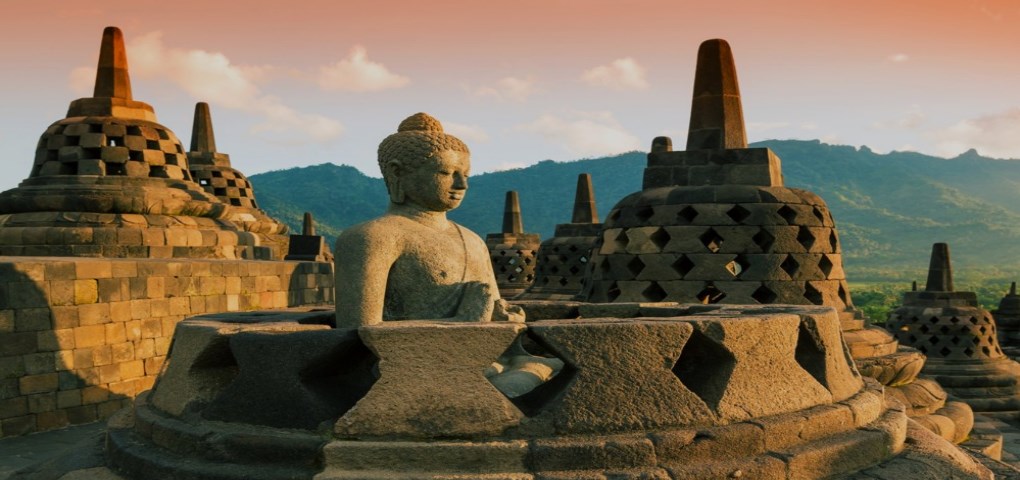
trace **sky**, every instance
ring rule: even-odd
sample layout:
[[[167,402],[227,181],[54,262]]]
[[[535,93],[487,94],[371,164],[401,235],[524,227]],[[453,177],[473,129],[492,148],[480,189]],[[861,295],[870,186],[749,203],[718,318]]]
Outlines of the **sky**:
[[[0,190],[12,188],[29,174],[37,140],[48,125],[63,118],[70,100],[91,95],[102,30],[107,25],[119,26],[125,34],[134,98],[152,105],[159,120],[188,145],[195,102],[206,101],[211,106],[217,145],[245,175],[329,162],[354,166],[377,177],[376,147],[405,117],[422,110],[433,115],[471,147],[474,173],[522,167],[547,159],[566,161],[648,149],[654,136],[668,135],[677,146],[685,143],[697,49],[703,39],[728,39],[735,56],[749,140],[818,139],[831,144],[866,145],[875,151],[910,150],[950,158],[972,148],[994,158],[1020,158],[1020,2],[1013,0],[772,0],[768,1],[584,0],[276,1],[151,0],[33,1],[4,0],[0,25]]]

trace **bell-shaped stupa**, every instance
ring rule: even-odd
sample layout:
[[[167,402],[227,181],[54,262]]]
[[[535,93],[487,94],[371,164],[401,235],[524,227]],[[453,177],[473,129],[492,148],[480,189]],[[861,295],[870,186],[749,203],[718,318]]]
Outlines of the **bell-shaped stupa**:
[[[673,151],[670,137],[658,137],[653,141],[641,190],[624,198],[612,209],[605,222],[600,247],[592,260],[591,279],[584,296],[591,302],[656,302],[819,305],[833,307],[839,315],[845,341],[861,372],[887,385],[886,393],[904,402],[914,418],[941,414],[939,433],[955,441],[963,440],[972,427],[972,417],[965,405],[946,403],[947,395],[935,382],[916,378],[923,365],[925,356],[911,348],[902,348],[889,332],[870,325],[853,305],[843,269],[839,237],[827,204],[813,192],[785,186],[779,157],[767,148],[748,148],[736,70],[730,46],[723,40],[708,40],[699,49],[686,151]]]
[[[888,323],[900,342],[916,347],[928,356],[923,373],[934,378],[950,393],[971,405],[974,411],[1011,420],[1020,419],[1020,364],[1008,358],[1000,348],[995,321],[990,313],[979,306],[976,292],[955,291],[948,244],[937,243],[933,245],[927,282],[924,290],[904,293],[903,304],[891,313]]]
[[[229,206],[208,194],[192,179],[184,149],[172,131],[157,123],[152,106],[133,99],[122,32],[114,26],[104,30],[93,96],[72,101],[65,118],[52,124],[40,138],[30,176],[16,188],[0,193],[0,254],[7,255],[130,257],[236,258],[253,256],[258,239],[228,221]]]
[[[501,297],[506,298],[513,298],[524,291],[535,279],[536,254],[540,244],[539,234],[524,232],[523,224],[517,191],[507,191],[501,232],[488,234],[485,241],[489,251],[495,276]]]
[[[571,222],[556,225],[554,236],[542,242],[538,251],[534,282],[526,291],[516,298],[522,300],[572,300],[582,292],[591,257],[602,227],[598,217],[590,174],[585,173],[578,176]]]
[[[215,196],[221,201],[231,206],[228,218],[243,230],[257,234],[261,240],[257,255],[260,259],[281,259],[287,254],[287,226],[271,217],[257,205],[252,185],[243,173],[232,167],[229,155],[217,151],[210,109],[206,102],[198,102],[195,108],[190,150],[187,153],[189,171],[192,177],[206,192]]]
[[[998,337],[1002,351],[1015,360],[1020,358],[1020,295],[1017,295],[1016,286],[1016,282],[1012,282],[1009,291],[1001,300],[997,310],[991,311],[996,322]]]

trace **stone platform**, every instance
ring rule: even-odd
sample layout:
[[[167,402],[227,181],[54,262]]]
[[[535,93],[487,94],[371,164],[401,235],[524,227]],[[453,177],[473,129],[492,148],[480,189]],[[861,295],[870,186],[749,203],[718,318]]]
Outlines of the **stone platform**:
[[[767,478],[877,478],[885,472],[923,472],[937,478],[991,478],[990,472],[949,443],[909,421],[903,406],[884,397],[882,384],[858,374],[842,341],[837,313],[831,308],[790,306],[748,307],[659,304],[582,304],[522,302],[533,322],[525,324],[501,322],[481,323],[391,322],[350,330],[330,328],[330,312],[212,315],[189,320],[179,326],[167,368],[152,392],[111,420],[108,441],[110,468],[127,478],[239,478],[398,479]],[[518,340],[535,356],[557,357],[566,363],[560,373],[525,395],[509,398],[486,377],[485,370]]]

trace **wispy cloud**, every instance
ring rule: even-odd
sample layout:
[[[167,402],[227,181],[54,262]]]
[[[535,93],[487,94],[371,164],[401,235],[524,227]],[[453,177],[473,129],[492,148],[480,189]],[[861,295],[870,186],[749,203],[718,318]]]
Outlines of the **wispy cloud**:
[[[161,31],[157,31],[134,37],[126,44],[133,78],[165,80],[181,89],[198,101],[206,101],[215,106],[246,112],[261,118],[261,122],[252,127],[253,132],[272,133],[266,139],[279,142],[328,141],[340,136],[345,129],[340,122],[320,115],[301,112],[283,103],[281,99],[261,91],[258,82],[264,78],[271,67],[236,66],[225,54],[196,49],[180,49],[164,45]],[[95,74],[95,67],[78,67],[71,72],[69,80],[71,88],[81,95],[91,94]]]
[[[353,48],[348,57],[332,65],[321,67],[316,79],[317,84],[324,90],[331,91],[339,90],[343,91],[364,92],[379,91],[404,87],[410,83],[410,79],[392,72],[384,65],[368,59],[366,49],[360,45]]]
[[[918,105],[912,105],[901,117],[889,120],[883,120],[872,123],[873,128],[886,130],[889,129],[915,130],[923,126],[927,122],[927,117]]]
[[[595,67],[584,72],[581,77],[582,81],[590,85],[618,90],[640,90],[647,89],[649,85],[646,79],[646,69],[631,57],[613,60],[610,64]]]
[[[474,125],[463,124],[447,121],[443,121],[444,131],[461,139],[469,144],[475,142],[483,143],[489,141],[490,137],[488,133],[481,127]]]
[[[902,53],[897,53],[888,55],[887,60],[894,63],[902,63],[908,61],[910,58],[908,54]]]
[[[464,88],[474,97],[493,99],[499,101],[523,102],[532,95],[538,92],[537,82],[535,78],[530,76],[523,78],[510,76],[502,78],[491,85],[485,85],[472,87],[468,86]]]
[[[1020,136],[1020,108],[1012,108],[1006,111],[961,121],[949,127],[929,132],[926,136],[934,141],[937,152],[942,155],[949,156],[954,156],[973,148],[983,155],[999,158],[1020,158],[1020,144],[1017,140]]]
[[[641,143],[639,139],[624,128],[614,117],[611,112],[573,112],[563,116],[546,114],[531,122],[516,126],[518,130],[540,135],[547,141],[559,146],[572,155],[583,156],[597,156],[614,154],[641,149]]]

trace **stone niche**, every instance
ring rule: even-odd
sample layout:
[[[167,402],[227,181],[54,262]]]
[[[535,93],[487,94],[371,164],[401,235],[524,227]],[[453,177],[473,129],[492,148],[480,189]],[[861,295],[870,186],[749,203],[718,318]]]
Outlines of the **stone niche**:
[[[827,307],[739,307],[663,304],[600,304],[523,302],[533,323],[448,323],[401,321],[350,329],[331,328],[333,312],[220,314],[190,319],[179,326],[165,371],[151,392],[111,420],[107,447],[112,468],[129,477],[192,478],[443,479],[634,478],[827,478],[858,471],[915,472],[958,478],[990,478],[987,471],[930,433],[912,431],[902,407],[884,400],[881,385],[858,374],[842,341],[837,313]],[[489,381],[485,371],[517,340],[537,353],[562,359],[566,366],[550,380],[523,396],[508,398]],[[908,429],[925,445],[926,452],[904,442]]]

